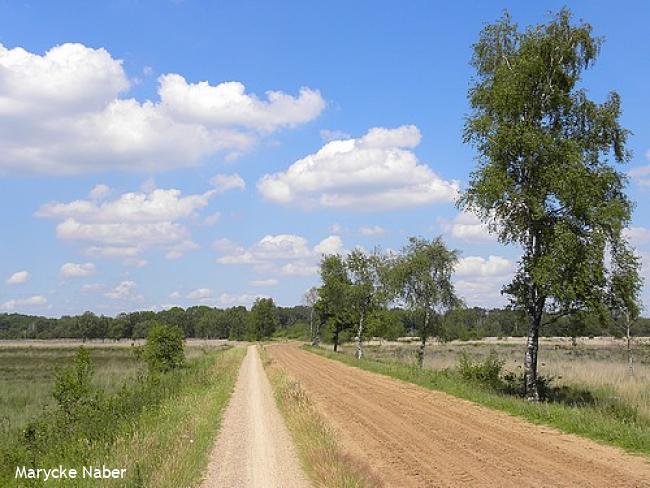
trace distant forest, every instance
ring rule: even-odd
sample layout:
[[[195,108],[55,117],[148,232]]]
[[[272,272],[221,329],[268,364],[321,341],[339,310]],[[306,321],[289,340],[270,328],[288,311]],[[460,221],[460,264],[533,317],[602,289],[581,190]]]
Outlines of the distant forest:
[[[118,314],[115,318],[87,312],[76,316],[64,316],[58,319],[18,314],[0,314],[0,339],[48,339],[63,338],[115,340],[144,338],[152,325],[160,323],[178,326],[182,329],[186,337],[216,339],[246,340],[258,337],[254,314],[244,306],[221,309],[204,306],[194,306],[186,309],[175,307],[161,312],[145,311]],[[434,329],[434,335],[443,340],[470,340],[485,337],[525,336],[527,330],[526,319],[520,312],[506,308],[490,309],[475,307],[452,310],[444,315]],[[418,315],[401,309],[391,309],[378,311],[368,320],[368,336],[383,337],[388,339],[417,335]],[[265,330],[269,336],[310,339],[310,326],[311,309],[306,306],[273,307],[272,325]],[[619,336],[621,331],[604,326],[594,317],[569,318],[564,317],[542,328],[543,336]],[[633,336],[650,336],[650,318],[640,318],[634,323]],[[321,332],[322,340],[328,342],[332,339],[332,333],[324,323]],[[353,337],[353,323],[340,334],[343,341]],[[318,315],[313,313],[314,322],[318,320]]]

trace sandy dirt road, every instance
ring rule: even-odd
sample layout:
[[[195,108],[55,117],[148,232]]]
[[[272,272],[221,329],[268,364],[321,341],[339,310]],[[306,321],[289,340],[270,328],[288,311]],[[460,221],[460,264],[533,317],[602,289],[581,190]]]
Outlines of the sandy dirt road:
[[[384,481],[388,487],[650,487],[650,464],[640,457],[625,454],[620,450],[556,431],[552,428],[534,425],[517,418],[444,394],[348,366],[299,349],[295,345],[267,347],[272,358],[301,384],[314,402],[338,432],[344,448],[365,461]]]
[[[302,471],[289,433],[278,410],[273,397],[271,387],[263,369],[256,346],[249,346],[241,367],[235,389],[224,416],[221,430],[215,444],[202,487],[234,488],[301,488],[310,486]]]

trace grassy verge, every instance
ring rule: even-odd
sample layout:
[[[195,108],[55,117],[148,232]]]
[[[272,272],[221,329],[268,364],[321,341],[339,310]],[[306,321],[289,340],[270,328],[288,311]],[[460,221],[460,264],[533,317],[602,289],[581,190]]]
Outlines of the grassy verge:
[[[430,389],[437,390],[498,410],[524,418],[534,423],[553,426],[565,432],[580,435],[604,443],[620,447],[628,451],[650,455],[650,423],[646,418],[630,415],[625,406],[617,406],[613,404],[576,406],[554,403],[532,404],[518,397],[497,393],[472,382],[463,380],[460,376],[451,370],[440,370],[420,369],[414,366],[393,361],[379,361],[367,359],[358,360],[351,356],[305,346],[305,350],[369,371],[392,377]]]
[[[116,394],[96,396],[88,400],[77,422],[63,422],[58,411],[51,409],[45,411],[8,445],[0,446],[0,486],[41,486],[37,483],[14,479],[16,466],[39,467],[63,466],[80,470],[87,465],[126,468],[126,478],[118,480],[106,480],[78,479],[57,484],[68,486],[85,486],[168,487],[191,486],[197,483],[204,467],[225,406],[234,387],[239,367],[245,352],[242,348],[207,352],[201,357],[189,361],[188,366],[152,379],[144,379],[128,383]]]
[[[336,435],[315,407],[299,383],[293,380],[281,369],[275,366],[262,348],[261,356],[274,391],[277,403],[295,443],[304,469],[316,486],[339,488],[373,488],[382,486],[381,482],[375,478],[371,472],[363,463],[344,452],[337,442]]]

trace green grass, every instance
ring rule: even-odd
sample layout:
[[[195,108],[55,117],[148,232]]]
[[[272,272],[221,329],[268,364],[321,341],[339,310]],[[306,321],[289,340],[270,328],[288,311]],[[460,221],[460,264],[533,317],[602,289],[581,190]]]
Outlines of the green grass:
[[[650,422],[644,417],[634,417],[625,406],[613,403],[579,406],[551,403],[532,404],[518,397],[497,393],[474,383],[463,380],[457,373],[449,369],[440,370],[420,369],[415,366],[394,361],[380,361],[369,359],[357,360],[352,356],[304,346],[305,350],[369,371],[388,376],[434,390],[438,390],[501,411],[524,418],[534,423],[553,426],[562,431],[583,436],[604,443],[620,447],[630,452],[650,454]]]
[[[226,350],[207,350],[193,354],[186,367],[149,379],[137,379],[125,375],[120,389],[98,389],[79,410],[79,421],[69,421],[53,403],[27,424],[27,428],[36,432],[35,436],[25,436],[23,429],[6,431],[0,449],[0,486],[32,486],[16,484],[14,476],[16,466],[48,467],[61,465],[80,469],[83,465],[94,464],[127,469],[127,479],[104,483],[113,486],[162,487],[191,486],[197,482],[204,467],[225,406],[234,386],[245,350],[239,348]],[[94,486],[101,483],[90,480],[77,480],[65,486]],[[98,371],[102,371],[100,361],[96,365]],[[48,385],[45,373],[42,384]],[[49,351],[55,358],[57,352]]]
[[[0,347],[0,431],[0,444],[3,444],[3,437],[21,429],[30,419],[38,415],[46,404],[52,403],[52,390],[56,369],[71,364],[77,349],[64,348]],[[129,348],[115,348],[89,349],[96,371],[94,378],[95,386],[102,388],[111,393],[117,391],[125,381],[133,380],[144,368]]]
[[[303,467],[315,486],[333,488],[372,488],[382,486],[363,462],[344,452],[339,445],[335,434],[315,407],[298,382],[294,381],[281,369],[275,366],[262,348],[261,356],[275,394],[277,404],[295,443]]]

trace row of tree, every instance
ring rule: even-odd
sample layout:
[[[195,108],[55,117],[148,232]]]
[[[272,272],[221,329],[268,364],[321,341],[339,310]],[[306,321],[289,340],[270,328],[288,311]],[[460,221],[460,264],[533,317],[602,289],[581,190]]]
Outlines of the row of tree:
[[[0,314],[0,339],[38,339],[75,338],[84,340],[93,339],[134,339],[147,337],[149,331],[156,323],[179,327],[185,336],[210,339],[215,338],[237,340],[257,340],[271,336],[276,333],[284,333],[301,324],[306,327],[310,311],[307,306],[285,307],[276,307],[272,299],[261,298],[257,300],[250,310],[243,306],[221,309],[204,306],[196,306],[185,309],[177,307],[158,312],[150,311],[142,311],[120,314],[115,317],[97,315],[89,311],[77,316],[64,316],[58,319],[18,314]]]
[[[251,311],[243,307],[220,309],[201,307],[175,308],[160,312],[144,311],[120,314],[116,317],[98,316],[89,311],[81,315],[50,318],[17,314],[0,314],[0,339],[50,339],[65,338],[103,340],[119,340],[145,338],[154,324],[178,325],[186,337],[243,340],[256,338],[252,322]],[[476,340],[486,337],[519,337],[526,334],[526,316],[513,308],[486,309],[479,307],[450,309],[431,328],[431,334],[442,341],[461,340]],[[284,336],[307,339],[315,336],[310,331],[310,323],[315,331],[318,326],[323,342],[334,342],[333,322],[322,321],[317,309],[308,304],[316,302],[317,298],[295,307],[275,307],[275,313],[267,314],[272,318],[261,327],[259,337],[272,336]],[[422,315],[396,306],[371,310],[364,322],[365,336],[389,339],[418,336],[418,324],[422,323]],[[604,324],[595,316],[583,316],[578,321],[565,316],[542,329],[543,335],[565,337],[626,336],[626,331],[612,324]],[[641,318],[631,323],[630,336],[650,336],[650,318]],[[339,330],[339,342],[351,341],[356,336],[353,322]]]

